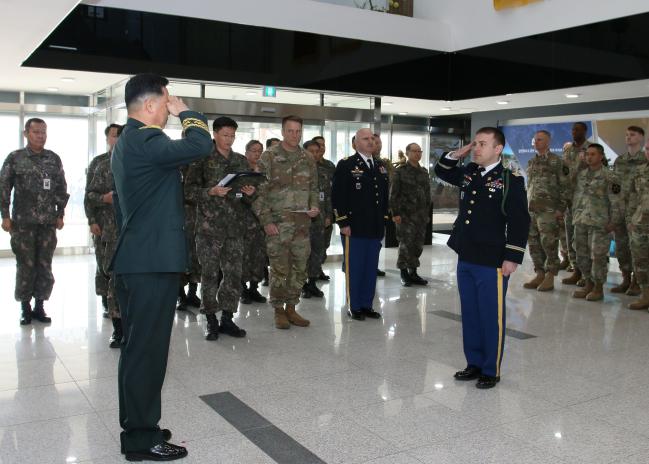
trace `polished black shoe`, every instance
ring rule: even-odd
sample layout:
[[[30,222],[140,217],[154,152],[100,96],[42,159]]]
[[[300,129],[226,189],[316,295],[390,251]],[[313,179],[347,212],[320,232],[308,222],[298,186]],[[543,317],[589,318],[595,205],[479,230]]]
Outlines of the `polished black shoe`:
[[[253,281],[252,280],[249,284],[250,287],[248,291],[248,295],[253,302],[260,303],[266,303],[267,299],[262,295],[259,293],[258,288],[258,283]]]
[[[375,319],[379,319],[381,318],[381,314],[375,311],[371,308],[361,308],[361,311],[363,315],[367,318]]]
[[[379,277],[383,277],[387,274],[385,272],[379,269],[377,269],[377,276]]]
[[[216,314],[212,313],[210,314],[206,314],[207,325],[205,333],[205,339],[209,341],[213,341],[218,339],[219,333],[219,323]]]
[[[322,270],[320,274],[317,278],[317,280],[324,281],[330,281],[330,276],[326,275]]]
[[[32,320],[32,309],[29,301],[24,301],[22,302],[21,303],[21,314],[20,325],[27,325],[31,324]]]
[[[495,387],[498,382],[500,381],[500,377],[494,377],[482,375],[479,378],[477,384],[476,382],[476,387],[479,389],[489,389]]]
[[[301,291],[301,298],[304,298],[307,299],[312,297],[309,287],[307,283],[304,283],[302,288]]]
[[[365,314],[361,311],[356,311],[348,310],[347,313],[350,318],[361,321],[365,320]]]
[[[317,278],[309,278],[306,284],[311,295],[312,296],[317,298],[321,298],[325,295],[324,294],[316,285]]]
[[[193,307],[199,308],[201,305],[201,299],[197,295],[197,291],[198,283],[188,283],[189,289],[186,299],[186,304]]]
[[[112,318],[112,322],[114,330],[109,340],[109,348],[119,348],[121,344],[123,337],[123,330],[121,320],[120,318]]]
[[[229,335],[236,338],[241,338],[246,336],[246,331],[238,327],[233,321],[233,313],[226,311],[222,311],[221,323],[218,330],[222,333]]]
[[[411,277],[407,269],[400,269],[400,274],[402,285],[405,287],[410,287],[412,284]]]
[[[36,300],[35,306],[32,312],[32,318],[37,320],[43,323],[51,323],[51,318],[45,313],[43,300]]]
[[[103,309],[102,317],[105,318],[110,318],[109,314],[108,305],[107,296],[103,295],[105,296],[101,296],[101,300]]]
[[[163,443],[156,445],[148,450],[133,452],[126,452],[125,457],[127,461],[141,461],[145,460],[156,461],[169,461],[181,459],[188,455],[186,448],[168,443],[163,441]]]
[[[250,295],[249,290],[244,286],[242,289],[240,297],[240,302],[245,305],[252,304],[252,299]]]
[[[411,268],[409,273],[410,277],[412,283],[416,285],[427,285],[428,281],[424,279],[420,276],[417,273],[417,272],[416,268]]]
[[[463,370],[459,371],[454,374],[454,378],[457,380],[464,381],[473,380],[479,377],[482,371],[477,367],[469,366]]]
[[[179,290],[176,310],[181,311],[187,311],[187,297],[183,286],[179,286]]]

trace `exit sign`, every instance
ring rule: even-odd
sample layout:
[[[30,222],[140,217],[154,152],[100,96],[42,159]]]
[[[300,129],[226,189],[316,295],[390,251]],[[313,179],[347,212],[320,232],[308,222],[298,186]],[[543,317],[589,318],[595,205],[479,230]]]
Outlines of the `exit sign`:
[[[264,86],[263,89],[263,96],[266,97],[276,97],[277,91],[276,87],[272,86]]]

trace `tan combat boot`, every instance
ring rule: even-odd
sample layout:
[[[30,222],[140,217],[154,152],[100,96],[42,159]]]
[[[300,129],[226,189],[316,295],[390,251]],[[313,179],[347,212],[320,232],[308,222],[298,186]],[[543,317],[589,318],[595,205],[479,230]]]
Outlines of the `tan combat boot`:
[[[631,282],[630,273],[622,272],[623,280],[620,284],[616,286],[611,288],[610,291],[612,293],[624,293],[629,289]]]
[[[303,318],[295,311],[295,306],[287,304],[286,307],[286,316],[289,322],[294,325],[301,327],[306,327],[310,325],[310,321]]]
[[[632,310],[638,310],[649,309],[649,287],[647,287],[642,289],[642,296],[637,300],[628,305],[628,308]]]
[[[586,295],[586,300],[589,301],[598,301],[603,300],[604,296],[603,291],[603,285],[600,283],[595,283],[592,290]]]
[[[594,288],[593,282],[590,279],[585,281],[585,285],[582,289],[574,291],[572,295],[573,298],[578,298],[582,299],[586,297]]]
[[[562,279],[562,284],[571,285],[576,285],[581,278],[582,276],[581,272],[579,269],[575,269],[572,275],[568,277]]]
[[[631,282],[629,287],[626,291],[625,294],[629,296],[638,296],[641,294],[641,290],[637,282],[636,278],[635,273],[633,273],[631,278]]]
[[[543,281],[545,277],[545,272],[543,271],[536,271],[536,277],[531,280],[531,281],[524,283],[524,288],[529,289],[537,289],[537,288]]]
[[[541,283],[537,288],[537,291],[543,292],[548,291],[550,291],[554,289],[554,282],[555,274],[551,272],[546,272],[545,275],[544,279]]]
[[[276,328],[281,329],[290,329],[290,324],[287,318],[287,315],[283,307],[275,307],[275,316],[274,316]]]

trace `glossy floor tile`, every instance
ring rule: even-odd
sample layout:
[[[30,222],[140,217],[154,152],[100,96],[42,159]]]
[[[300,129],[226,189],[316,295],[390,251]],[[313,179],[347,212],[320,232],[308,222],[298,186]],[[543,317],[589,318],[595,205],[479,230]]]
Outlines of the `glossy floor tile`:
[[[163,395],[162,426],[173,429],[175,442],[186,445],[190,453],[185,463],[271,463],[275,461],[257,445],[198,397],[227,391],[324,462],[376,464],[451,463],[649,463],[649,408],[647,356],[649,349],[649,312],[624,309],[633,298],[607,293],[604,303],[571,299],[574,288],[562,285],[557,277],[555,292],[543,293],[522,289],[522,283],[534,274],[528,261],[511,278],[507,302],[508,327],[537,337],[524,340],[507,337],[500,384],[494,390],[480,391],[471,383],[454,382],[453,373],[464,366],[460,322],[443,314],[459,314],[459,300],[455,283],[456,256],[444,245],[444,236],[435,236],[433,246],[425,246],[420,274],[430,280],[429,286],[402,288],[396,266],[396,249],[382,250],[380,266],[388,275],[378,279],[375,308],[383,314],[382,320],[352,321],[346,317],[344,280],[339,261],[326,264],[325,271],[332,277],[329,283],[318,282],[325,297],[303,300],[297,308],[312,326],[281,331],[274,329],[272,309],[266,304],[240,305],[237,323],[249,332],[243,340],[222,336],[216,343],[203,340],[205,318],[195,310],[176,314]],[[51,300],[45,305],[53,324],[19,327],[19,306],[13,299],[15,260],[0,258],[0,459],[2,463],[61,463],[88,462],[107,464],[120,463],[116,380],[119,351],[107,348],[112,324],[101,317],[100,303],[94,293],[93,256],[56,257],[54,263],[56,282]],[[606,290],[621,279],[614,259]]]

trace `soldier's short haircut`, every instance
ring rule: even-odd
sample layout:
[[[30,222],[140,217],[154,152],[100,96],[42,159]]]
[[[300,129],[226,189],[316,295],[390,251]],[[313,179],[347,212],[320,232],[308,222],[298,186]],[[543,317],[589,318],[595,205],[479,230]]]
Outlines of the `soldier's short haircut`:
[[[224,127],[228,127],[237,130],[239,125],[233,119],[228,117],[223,116],[215,119],[212,125],[213,131],[217,132]]]
[[[382,136],[378,133],[374,133],[373,136],[376,137],[380,138]]]
[[[112,128],[116,128],[117,130],[117,135],[119,136],[121,133],[123,129],[123,126],[115,123],[111,123],[110,125],[105,128],[104,132],[105,136],[108,136]]]
[[[255,145],[260,145],[262,148],[263,150],[263,144],[258,140],[253,139],[248,142],[245,147],[245,150],[248,151]]]
[[[325,139],[322,135],[316,135],[318,136],[314,136],[311,140],[320,143],[317,141],[322,140],[324,143]]]
[[[138,74],[130,78],[125,87],[125,102],[128,109],[137,101],[142,99],[147,96],[151,95],[164,96],[164,89],[169,83],[168,79],[159,75],[151,73],[145,73],[141,74]]]
[[[584,122],[576,122],[572,125],[575,126],[580,126],[585,130],[587,131],[588,129],[588,127],[586,123]]]
[[[273,137],[266,140],[266,148],[270,148],[273,143],[276,142],[280,142],[280,139],[278,138]]]
[[[356,135],[352,136],[351,142],[354,143],[355,141],[356,136],[354,136]]]
[[[629,131],[641,134],[644,138],[645,135],[645,133],[644,129],[638,126],[632,125],[627,128],[627,131]]]
[[[605,156],[605,152],[604,148],[601,144],[595,143],[591,143],[588,147],[588,149],[593,148],[597,150],[604,158]]]
[[[287,122],[292,121],[300,124],[300,126],[303,126],[303,119],[298,116],[294,115],[290,115],[285,117],[282,119],[282,128],[284,128]]]
[[[43,119],[34,117],[35,118],[30,118],[25,122],[25,126],[24,127],[26,132],[28,132],[32,123],[39,124],[46,124],[44,120]]]
[[[499,128],[493,127],[487,127],[480,128],[475,134],[488,134],[492,135],[497,145],[501,145],[504,147],[506,143],[505,136],[503,132]]]
[[[541,133],[546,135],[547,137],[551,139],[552,137],[550,132],[544,129],[540,129],[535,132],[535,134]]]
[[[409,143],[406,147],[405,149],[406,151],[407,152],[411,150],[412,146],[417,145],[419,144],[412,142],[414,143]]]
[[[303,147],[306,151],[310,146],[318,146],[316,147],[320,148],[320,146],[317,141],[312,140],[308,140],[310,141],[306,141],[303,145]]]

